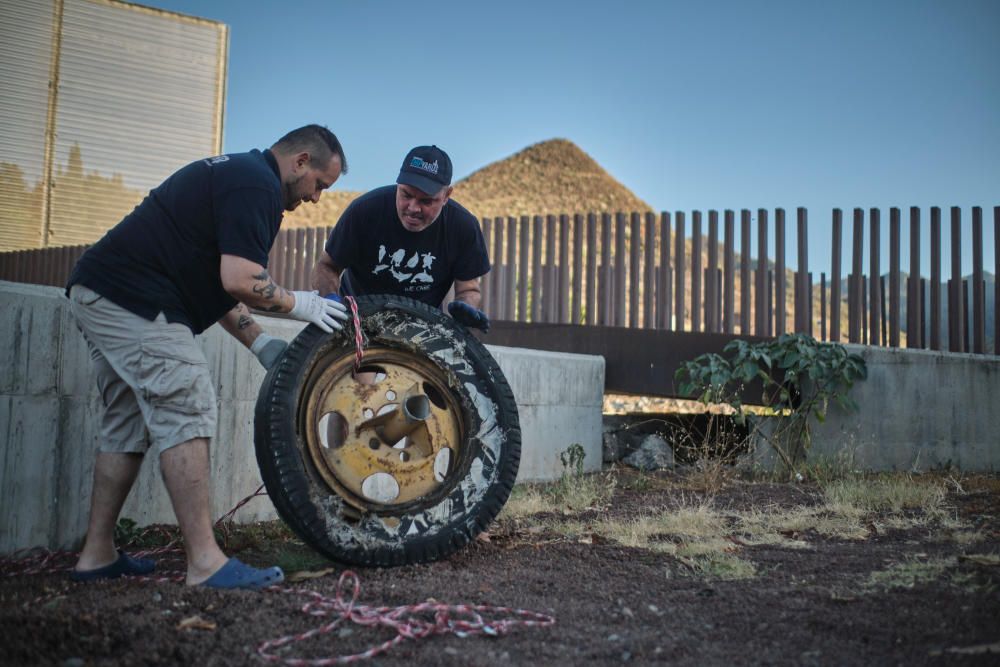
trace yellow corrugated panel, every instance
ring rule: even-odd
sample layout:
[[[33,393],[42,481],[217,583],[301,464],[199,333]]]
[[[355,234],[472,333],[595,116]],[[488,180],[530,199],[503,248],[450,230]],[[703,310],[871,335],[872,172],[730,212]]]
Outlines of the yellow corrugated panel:
[[[54,5],[52,1],[34,0],[30,2],[0,2],[0,155],[0,251],[39,247],[42,239],[43,201],[43,183],[47,117],[54,31]]]
[[[171,172],[188,162],[220,151],[227,40],[225,25],[106,0],[65,0],[60,50],[58,102],[56,107],[51,206],[47,241],[50,246],[94,242]]]

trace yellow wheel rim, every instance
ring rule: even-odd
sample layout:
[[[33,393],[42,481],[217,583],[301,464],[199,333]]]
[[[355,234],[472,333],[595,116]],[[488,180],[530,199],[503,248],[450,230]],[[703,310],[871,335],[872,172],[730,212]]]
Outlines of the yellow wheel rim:
[[[354,356],[341,350],[318,359],[306,384],[300,427],[311,461],[330,489],[361,513],[395,514],[447,491],[447,484],[462,458],[464,427],[460,406],[448,387],[443,371],[428,361],[401,350],[373,346],[365,350],[364,363],[359,373],[354,373]]]

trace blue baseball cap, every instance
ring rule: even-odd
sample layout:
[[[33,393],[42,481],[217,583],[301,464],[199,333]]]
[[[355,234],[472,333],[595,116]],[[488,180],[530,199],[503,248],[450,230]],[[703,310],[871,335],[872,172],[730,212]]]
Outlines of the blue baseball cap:
[[[451,184],[452,174],[452,164],[448,155],[441,149],[433,145],[416,147],[409,151],[404,160],[396,183],[412,186],[429,195],[436,195],[444,188]]]

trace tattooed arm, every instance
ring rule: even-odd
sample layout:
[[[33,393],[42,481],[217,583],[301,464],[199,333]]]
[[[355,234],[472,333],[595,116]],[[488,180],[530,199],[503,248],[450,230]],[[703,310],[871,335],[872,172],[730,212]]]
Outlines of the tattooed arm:
[[[219,320],[219,324],[231,335],[249,348],[257,337],[262,333],[261,327],[253,318],[248,308],[243,303],[239,303]]]
[[[223,286],[229,294],[245,305],[264,312],[288,313],[295,306],[295,298],[290,291],[276,284],[264,267],[252,261],[237,256],[224,254],[221,259],[220,274]]]
[[[340,323],[348,318],[345,306],[338,301],[329,300],[314,292],[308,291],[290,291],[276,284],[264,268],[252,261],[232,255],[222,255],[220,266],[220,275],[224,289],[232,296],[247,306],[266,312],[288,313],[292,318],[312,323],[327,333],[343,328]]]

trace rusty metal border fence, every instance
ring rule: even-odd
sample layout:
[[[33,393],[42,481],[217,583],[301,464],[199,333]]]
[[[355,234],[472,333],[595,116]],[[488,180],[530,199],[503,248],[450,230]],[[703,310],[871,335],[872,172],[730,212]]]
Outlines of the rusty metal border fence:
[[[1000,354],[1000,318],[994,316],[992,350],[987,350],[982,208],[971,208],[972,276],[964,279],[961,273],[963,211],[958,207],[949,208],[950,279],[942,281],[942,210],[930,208],[930,278],[921,274],[921,209],[909,208],[909,269],[904,283],[900,239],[903,216],[900,208],[889,209],[889,276],[881,275],[882,218],[880,209],[853,208],[849,257],[843,256],[844,211],[832,210],[831,277],[821,272],[818,283],[808,268],[808,213],[803,207],[796,210],[798,269],[790,276],[786,270],[785,210],[739,211],[740,253],[735,248],[736,211],[723,210],[721,243],[719,211],[707,211],[707,235],[702,212],[612,213],[484,218],[481,224],[494,268],[483,280],[484,305],[491,318],[503,321],[606,326],[765,337],[792,331],[809,333],[820,339],[896,347]],[[269,268],[276,281],[289,289],[308,289],[312,268],[333,227],[317,227],[280,231],[270,255]],[[87,245],[0,253],[0,280],[62,286]],[[994,206],[995,275],[1000,275],[1000,206]],[[868,274],[864,270],[866,223],[868,227]],[[994,312],[1000,311],[1000,292],[994,284]],[[846,278],[841,273],[843,260],[851,266]],[[769,228],[773,230],[773,258],[769,244]],[[757,255],[750,256],[756,239]]]

